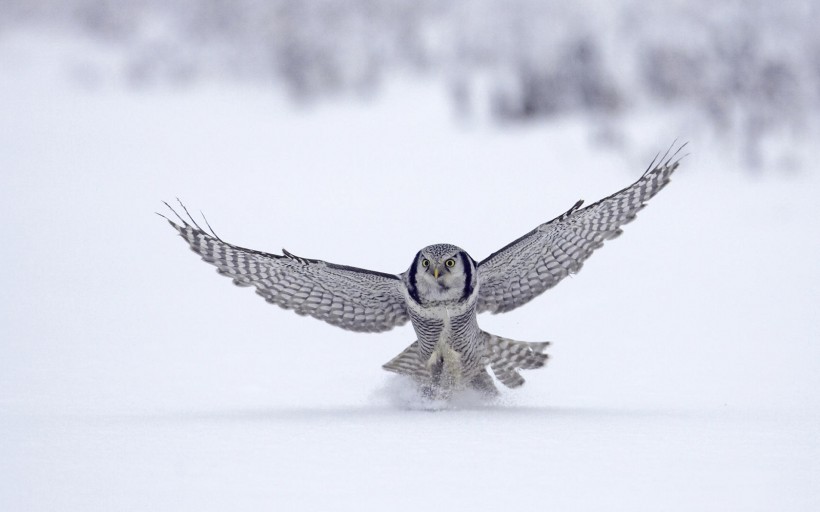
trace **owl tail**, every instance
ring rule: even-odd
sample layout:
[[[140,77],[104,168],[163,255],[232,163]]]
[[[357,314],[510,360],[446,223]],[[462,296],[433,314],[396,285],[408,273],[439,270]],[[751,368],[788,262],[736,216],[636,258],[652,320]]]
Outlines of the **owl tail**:
[[[517,370],[523,369],[535,369],[543,367],[546,363],[549,356],[544,352],[550,343],[546,342],[521,342],[486,333],[484,333],[487,345],[485,360],[498,380],[507,387],[512,388],[520,387],[525,381]],[[415,341],[397,356],[383,366],[385,370],[409,376],[422,382],[430,381],[432,377],[428,368],[418,355],[418,342]]]
[[[496,378],[507,387],[512,388],[520,387],[525,381],[518,370],[522,369],[526,370],[542,368],[550,357],[544,352],[551,342],[527,342],[517,341],[487,333],[484,333],[489,337],[487,343],[487,353],[485,357]]]
[[[424,361],[421,360],[418,354],[418,342],[414,341],[411,345],[387,363],[383,365],[383,369],[396,373],[410,376],[420,381],[428,381],[432,378],[431,374]]]

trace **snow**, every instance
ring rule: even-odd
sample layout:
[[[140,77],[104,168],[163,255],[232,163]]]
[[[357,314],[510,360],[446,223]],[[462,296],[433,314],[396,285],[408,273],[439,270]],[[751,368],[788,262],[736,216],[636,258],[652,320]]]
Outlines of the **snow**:
[[[696,131],[679,134],[657,112],[631,118],[628,140],[622,148],[595,145],[587,121],[571,117],[549,124],[506,127],[455,118],[442,89],[397,76],[373,102],[348,98],[301,108],[260,87],[215,84],[139,91],[104,83],[89,91],[64,81],[66,60],[50,42],[6,36],[0,46],[0,239],[0,510],[371,510],[545,508],[556,510],[817,510],[820,505],[820,365],[819,170],[750,179]],[[478,319],[484,329],[516,339],[553,342],[549,367],[524,374],[528,384],[494,404],[459,403],[433,412],[406,405],[407,385],[379,368],[414,339],[410,326],[371,336],[352,333],[268,305],[248,289],[236,288],[191,254],[155,212],[178,194],[194,212],[202,208],[221,237],[244,246],[277,252],[282,245],[296,254],[390,272],[403,272],[420,246],[452,241],[480,259],[584,197],[591,202],[628,184],[675,138],[690,140],[690,153],[671,183],[626,230],[592,257],[580,273],[518,311]]]

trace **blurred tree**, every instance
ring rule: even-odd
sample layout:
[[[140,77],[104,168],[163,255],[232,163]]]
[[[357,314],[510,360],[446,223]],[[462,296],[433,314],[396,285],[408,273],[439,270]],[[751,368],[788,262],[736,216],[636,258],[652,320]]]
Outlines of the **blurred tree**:
[[[484,109],[502,121],[511,122],[573,114],[592,115],[595,125],[605,125],[627,111],[649,107],[657,111],[679,110],[697,113],[740,152],[747,168],[766,166],[762,149],[767,139],[818,129],[820,115],[820,35],[814,26],[820,17],[820,0],[728,0],[724,2],[663,0],[651,3],[629,0],[607,3],[585,0],[570,3],[553,0],[466,0],[446,2],[427,0],[55,0],[0,0],[0,30],[26,25],[77,28],[122,50],[129,63],[124,67],[129,83],[141,86],[209,79],[273,81],[303,102],[334,93],[372,91],[387,73],[409,71],[443,77],[460,114]]]

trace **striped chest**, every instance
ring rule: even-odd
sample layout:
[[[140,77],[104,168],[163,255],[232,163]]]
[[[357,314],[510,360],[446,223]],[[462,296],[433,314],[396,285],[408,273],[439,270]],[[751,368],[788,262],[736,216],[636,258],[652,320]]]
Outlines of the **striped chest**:
[[[467,307],[446,307],[442,305],[423,308],[410,308],[410,318],[419,342],[419,355],[422,360],[428,359],[433,353],[437,346],[447,346],[461,355],[462,363],[472,366],[477,365],[483,352],[481,332],[477,323],[474,304]]]

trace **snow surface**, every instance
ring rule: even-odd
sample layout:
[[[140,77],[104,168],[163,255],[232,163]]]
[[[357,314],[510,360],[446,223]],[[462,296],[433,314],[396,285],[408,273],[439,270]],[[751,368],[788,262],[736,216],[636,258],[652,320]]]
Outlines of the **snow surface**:
[[[820,241],[819,170],[753,179],[731,168],[700,132],[678,133],[653,114],[632,119],[628,146],[597,148],[583,119],[505,129],[455,118],[441,89],[400,78],[373,102],[346,99],[300,109],[262,88],[217,85],[139,92],[101,83],[92,92],[66,83],[65,50],[32,39],[0,40],[0,288],[0,510],[492,510],[820,510]],[[531,228],[563,212],[580,197],[593,201],[634,181],[653,155],[676,138],[690,140],[690,153],[669,187],[615,240],[590,259],[582,272],[515,313],[478,318],[485,330],[522,340],[553,340],[549,367],[525,374],[528,383],[496,404],[457,404],[436,412],[406,405],[407,384],[379,368],[414,339],[410,326],[381,334],[353,334],[268,305],[250,290],[235,287],[194,256],[154,212],[178,194],[195,211],[203,209],[222,238],[248,247],[277,252],[282,245],[296,254],[390,272],[402,272],[420,246],[452,241],[480,259]]]

